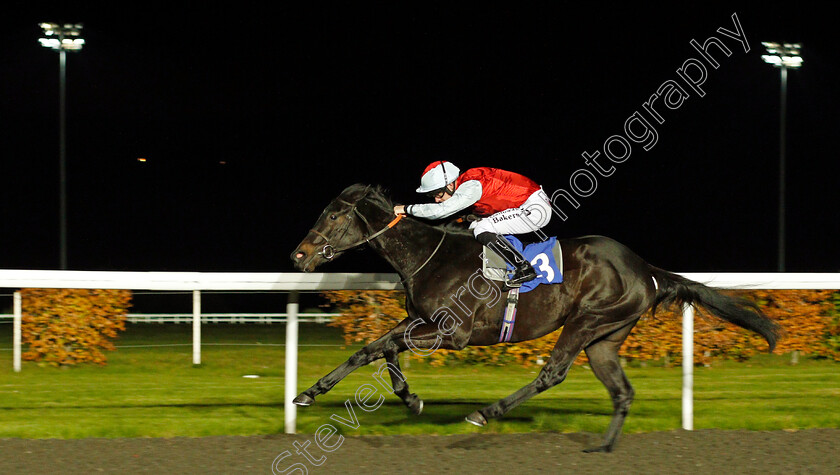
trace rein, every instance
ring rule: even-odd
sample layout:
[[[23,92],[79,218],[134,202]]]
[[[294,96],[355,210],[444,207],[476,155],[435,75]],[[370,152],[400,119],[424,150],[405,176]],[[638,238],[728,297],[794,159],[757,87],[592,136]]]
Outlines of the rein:
[[[444,230],[440,240],[435,248],[428,258],[411,274],[403,280],[403,284],[409,280],[417,274],[420,270],[424,268],[437,252],[441,246],[447,234]]]

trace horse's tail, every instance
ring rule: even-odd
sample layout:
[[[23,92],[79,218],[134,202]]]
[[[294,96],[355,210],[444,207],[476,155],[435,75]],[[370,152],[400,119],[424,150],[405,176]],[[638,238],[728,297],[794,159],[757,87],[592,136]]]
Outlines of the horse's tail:
[[[727,296],[703,284],[655,267],[650,266],[651,273],[658,283],[658,288],[653,310],[662,304],[666,306],[676,303],[681,305],[686,303],[700,305],[716,316],[722,319],[746,329],[756,332],[766,339],[769,345],[769,352],[773,351],[780,336],[780,327],[763,313],[754,302],[741,298]]]

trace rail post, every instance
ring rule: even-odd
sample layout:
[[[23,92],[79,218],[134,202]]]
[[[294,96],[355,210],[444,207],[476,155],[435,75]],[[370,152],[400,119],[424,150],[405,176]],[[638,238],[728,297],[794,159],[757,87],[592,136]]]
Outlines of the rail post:
[[[21,372],[21,344],[22,308],[22,299],[20,291],[15,291],[13,295],[13,311],[14,315],[13,324],[13,366],[14,372]]]
[[[683,308],[682,351],[683,362],[682,401],[682,428],[685,430],[693,430],[693,371],[694,363],[693,359],[694,307],[690,304],[685,304]]]
[[[290,291],[287,303],[286,341],[285,350],[285,392],[284,407],[285,433],[293,435],[296,431],[296,407],[293,401],[296,396],[297,390],[298,315],[298,291]]]
[[[193,290],[193,365],[201,365],[201,294],[199,290]]]

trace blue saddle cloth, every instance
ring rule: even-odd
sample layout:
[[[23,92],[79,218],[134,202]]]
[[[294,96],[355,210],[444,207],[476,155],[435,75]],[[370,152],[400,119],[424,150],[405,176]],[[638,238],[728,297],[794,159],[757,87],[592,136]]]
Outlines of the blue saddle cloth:
[[[519,239],[512,235],[505,235],[506,238],[533,266],[538,275],[534,280],[524,283],[520,288],[520,293],[528,292],[541,284],[551,284],[563,282],[562,269],[562,254],[556,239],[556,237],[551,237],[547,240],[542,242],[527,244],[523,249],[523,244]],[[513,266],[508,263],[508,270],[513,270]]]

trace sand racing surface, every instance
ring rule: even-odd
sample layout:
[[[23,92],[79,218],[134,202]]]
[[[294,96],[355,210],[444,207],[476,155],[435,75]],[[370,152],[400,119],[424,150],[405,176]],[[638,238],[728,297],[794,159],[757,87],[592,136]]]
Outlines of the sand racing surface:
[[[329,454],[316,447],[313,435],[282,435],[242,437],[95,439],[58,440],[54,439],[0,439],[0,474],[187,473],[205,474],[254,473],[305,473],[294,468],[297,462],[309,473],[374,474],[411,473],[481,473],[687,473],[840,474],[840,429],[815,429],[795,431],[738,431],[706,430],[661,432],[623,435],[614,453],[583,453],[582,449],[597,444],[601,435],[576,433],[494,434],[475,434],[444,436],[372,436],[348,437]],[[287,450],[288,457],[277,460]]]

